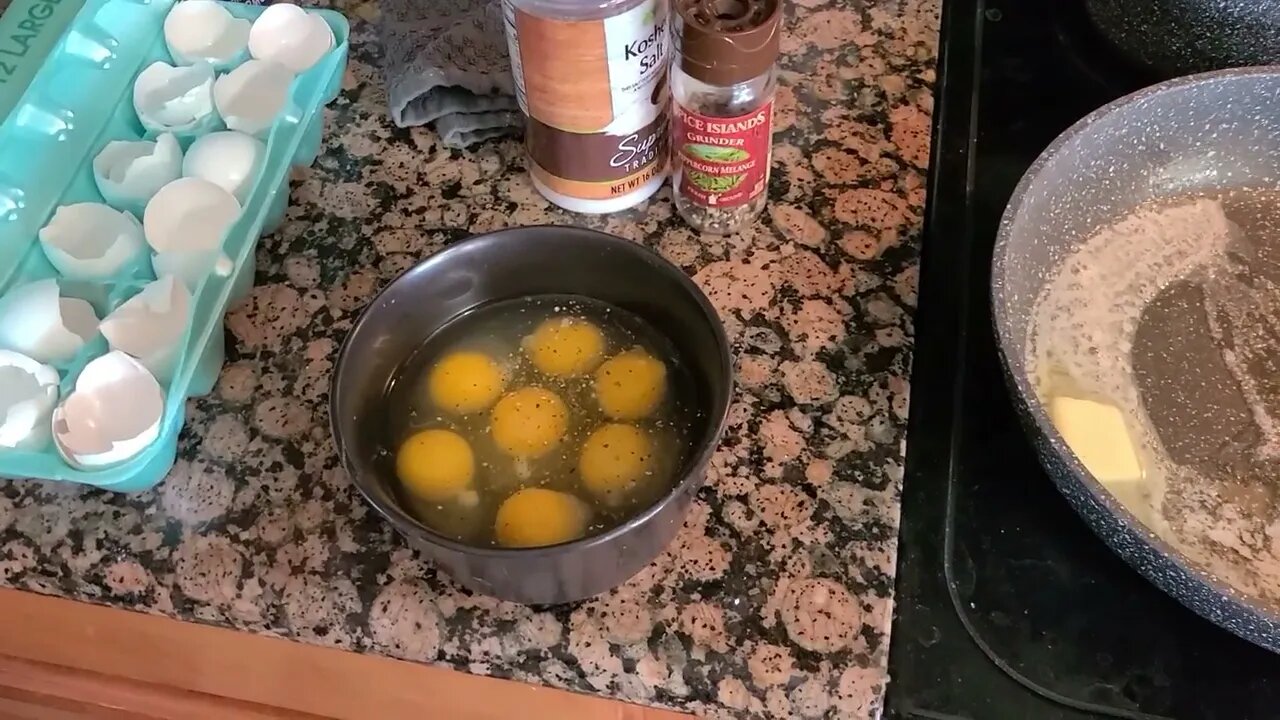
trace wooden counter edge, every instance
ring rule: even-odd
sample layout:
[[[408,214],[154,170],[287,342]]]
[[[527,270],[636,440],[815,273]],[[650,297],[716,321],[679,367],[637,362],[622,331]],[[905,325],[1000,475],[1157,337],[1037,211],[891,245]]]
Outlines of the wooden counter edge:
[[[29,718],[231,718],[436,718],[454,720],[675,720],[688,715],[506,680],[481,677],[444,668],[333,649],[14,590],[0,590],[0,717]]]

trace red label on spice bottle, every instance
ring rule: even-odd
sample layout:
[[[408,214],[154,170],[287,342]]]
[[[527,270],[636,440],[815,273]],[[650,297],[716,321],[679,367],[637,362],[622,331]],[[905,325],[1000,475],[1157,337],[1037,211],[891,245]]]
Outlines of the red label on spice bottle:
[[[750,113],[736,117],[717,117],[704,115],[673,102],[674,115],[673,150],[675,154],[676,190],[697,204],[708,207],[735,207],[743,205],[766,192],[771,158],[772,100]]]

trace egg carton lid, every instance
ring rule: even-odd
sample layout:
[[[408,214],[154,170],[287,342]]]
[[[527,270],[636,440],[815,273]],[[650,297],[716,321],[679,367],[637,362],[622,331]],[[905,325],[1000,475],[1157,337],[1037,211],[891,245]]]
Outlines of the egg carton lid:
[[[72,20],[84,5],[84,0],[0,0],[0,119],[7,117],[19,101],[27,87]]]

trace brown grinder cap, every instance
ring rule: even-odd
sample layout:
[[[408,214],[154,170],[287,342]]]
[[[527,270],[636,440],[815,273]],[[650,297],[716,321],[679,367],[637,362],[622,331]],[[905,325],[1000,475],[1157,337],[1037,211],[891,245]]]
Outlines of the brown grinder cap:
[[[688,75],[709,85],[724,86],[745,82],[766,72],[775,62],[779,53],[781,0],[674,0],[678,16],[678,37],[681,69]]]

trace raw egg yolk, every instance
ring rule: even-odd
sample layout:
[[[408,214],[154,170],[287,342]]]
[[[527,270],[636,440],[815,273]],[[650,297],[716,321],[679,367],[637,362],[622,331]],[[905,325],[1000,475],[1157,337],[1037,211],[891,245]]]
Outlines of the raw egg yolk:
[[[594,381],[595,394],[602,411],[609,417],[616,420],[637,420],[649,416],[661,404],[666,388],[666,369],[664,363],[638,348],[622,353],[604,362],[596,371]]]
[[[492,405],[504,388],[505,374],[501,366],[492,358],[482,353],[470,351],[461,351],[449,354],[437,362],[430,371],[428,378],[428,391],[432,402],[441,409],[456,414],[470,414],[482,411]]]
[[[540,457],[553,450],[566,433],[568,420],[568,411],[565,404],[555,393],[541,387],[531,386],[516,390],[502,397],[493,408],[490,417],[490,430],[497,447],[503,452],[513,457],[529,459]]]
[[[433,501],[449,500],[468,490],[474,477],[475,463],[472,451],[466,440],[456,433],[441,429],[430,429],[418,432],[407,439],[400,447],[396,455],[396,468],[397,476],[410,492],[421,498]]]
[[[540,324],[525,340],[523,345],[534,366],[545,375],[562,378],[577,377],[589,373],[599,365],[605,350],[605,337],[597,326],[583,319],[574,317],[553,317]]]
[[[626,500],[628,491],[637,482],[652,471],[653,445],[651,438],[646,432],[632,425],[617,423],[611,423],[602,426],[590,435],[583,446],[579,461],[579,471],[584,485],[588,491],[608,505],[617,505]]]
[[[495,535],[500,545],[508,547],[537,547],[565,542],[584,536],[589,518],[589,510],[582,501],[570,494],[542,488],[527,488],[517,492],[505,500],[497,511],[495,522]]]

